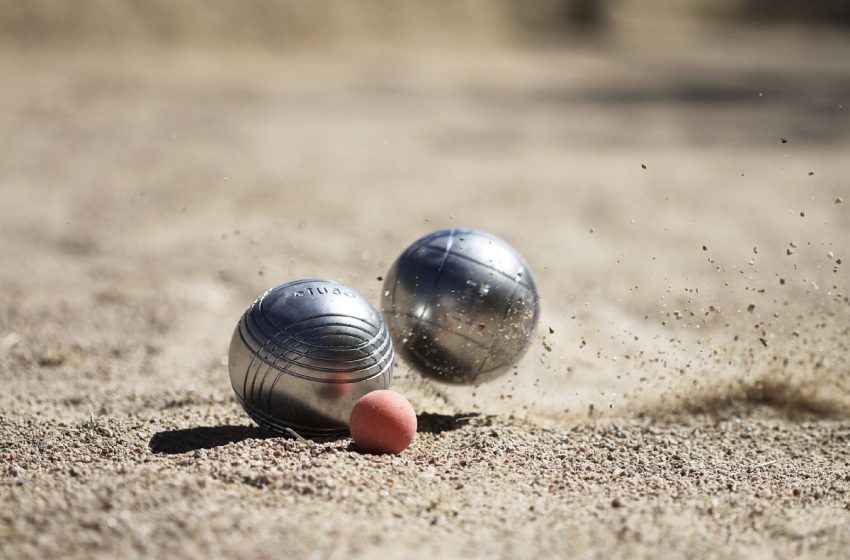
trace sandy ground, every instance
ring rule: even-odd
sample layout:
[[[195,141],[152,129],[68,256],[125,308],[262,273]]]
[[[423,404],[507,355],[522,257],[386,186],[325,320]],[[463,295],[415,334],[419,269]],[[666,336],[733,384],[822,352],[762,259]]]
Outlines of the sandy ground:
[[[785,30],[773,34],[697,36],[649,46],[624,40],[535,50],[359,49],[307,55],[252,52],[0,53],[0,184],[0,555],[7,558],[148,556],[295,558],[502,557],[845,557],[850,545],[850,310],[847,279],[850,233],[850,39]],[[378,303],[381,276],[406,244],[435,228],[482,227],[510,240],[532,263],[544,302],[540,333],[515,373],[480,388],[446,388],[424,381],[399,362],[394,388],[407,394],[420,413],[420,432],[409,450],[397,457],[361,455],[345,440],[309,444],[273,436],[253,426],[232,398],[226,368],[227,343],[240,312],[267,287],[304,276],[345,282]]]

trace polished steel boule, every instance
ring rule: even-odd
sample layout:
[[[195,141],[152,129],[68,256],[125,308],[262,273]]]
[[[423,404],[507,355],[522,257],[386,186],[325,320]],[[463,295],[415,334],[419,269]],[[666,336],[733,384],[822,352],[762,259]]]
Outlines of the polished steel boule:
[[[382,310],[398,352],[421,372],[438,380],[455,383],[476,383],[497,377],[518,361],[526,351],[535,332],[539,314],[539,296],[529,267],[520,254],[504,241],[489,233],[468,229],[453,229],[434,232],[413,243],[395,262],[388,273],[384,285]]]
[[[231,339],[229,354],[229,373],[232,386],[245,411],[260,425],[279,432],[287,432],[287,428],[307,436],[333,436],[347,433],[349,416],[355,402],[368,392],[389,387],[392,378],[393,346],[381,316],[360,293],[342,285],[322,280],[299,280],[270,289],[258,298],[242,316]]]

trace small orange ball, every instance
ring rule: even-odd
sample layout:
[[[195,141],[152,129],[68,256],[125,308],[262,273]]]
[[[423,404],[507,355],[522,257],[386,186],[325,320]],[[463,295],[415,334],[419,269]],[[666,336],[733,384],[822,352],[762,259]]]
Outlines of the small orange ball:
[[[377,390],[364,395],[355,403],[350,416],[350,430],[356,446],[365,452],[399,454],[409,446],[417,430],[417,418],[413,407],[405,397],[391,390]]]

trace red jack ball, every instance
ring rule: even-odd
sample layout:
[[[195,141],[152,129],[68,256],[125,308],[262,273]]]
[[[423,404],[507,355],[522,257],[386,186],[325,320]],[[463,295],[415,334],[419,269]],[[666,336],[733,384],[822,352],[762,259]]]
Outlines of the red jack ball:
[[[350,430],[356,446],[365,452],[399,454],[409,446],[417,430],[417,420],[415,411],[407,399],[400,394],[390,390],[377,390],[364,395],[355,403],[350,416]]]

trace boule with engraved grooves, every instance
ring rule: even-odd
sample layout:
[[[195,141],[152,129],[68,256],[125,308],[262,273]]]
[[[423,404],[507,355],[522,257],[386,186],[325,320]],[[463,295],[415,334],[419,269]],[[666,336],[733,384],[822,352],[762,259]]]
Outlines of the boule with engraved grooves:
[[[395,262],[386,276],[382,301],[382,311],[399,354],[425,375],[449,383],[476,384],[496,377],[508,371],[526,352],[534,335],[540,312],[538,291],[528,265],[519,253],[502,239],[483,231],[468,229],[452,229],[433,232],[413,243]]]
[[[238,399],[249,416],[260,425],[278,432],[289,433],[289,428],[300,435],[316,437],[343,435],[348,432],[348,422],[354,403],[367,392],[390,387],[394,355],[392,342],[381,316],[365,298],[351,288],[332,282],[320,280],[300,280],[281,285],[269,290],[256,299],[239,320],[231,341],[229,353],[229,371],[231,383]]]

